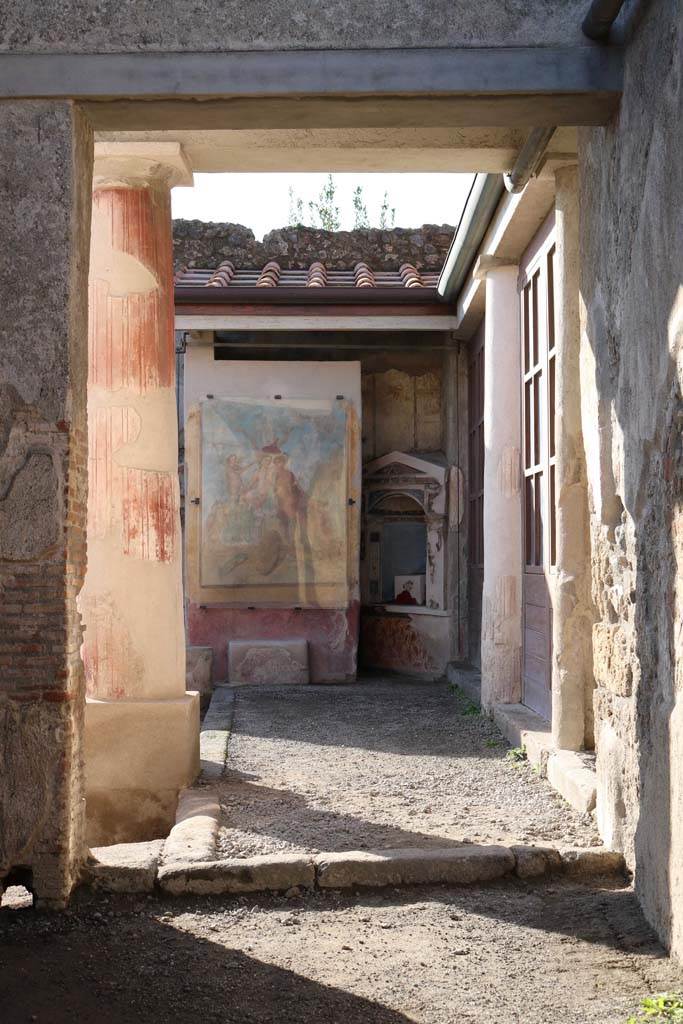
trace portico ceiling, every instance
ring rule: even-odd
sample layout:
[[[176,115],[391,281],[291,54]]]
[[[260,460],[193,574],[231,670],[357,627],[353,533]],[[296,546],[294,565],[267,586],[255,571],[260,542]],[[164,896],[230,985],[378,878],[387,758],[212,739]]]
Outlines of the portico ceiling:
[[[510,168],[526,136],[525,130],[520,128],[478,127],[457,128],[427,125],[420,127],[312,128],[280,127],[161,131],[97,132],[97,141],[178,141],[195,172],[342,171],[367,172],[375,171],[502,172]],[[576,128],[563,127],[556,131],[548,148],[548,155],[569,155],[576,152]]]

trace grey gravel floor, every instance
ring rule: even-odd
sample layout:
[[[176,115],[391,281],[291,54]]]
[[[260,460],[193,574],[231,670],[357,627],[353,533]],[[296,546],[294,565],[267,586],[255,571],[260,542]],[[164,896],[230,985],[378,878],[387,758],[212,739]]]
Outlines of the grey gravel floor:
[[[439,846],[469,842],[541,843],[545,841],[581,846],[598,845],[599,839],[591,815],[578,815],[527,763],[516,763],[507,757],[508,746],[492,722],[444,683],[425,683],[398,678],[377,678],[346,686],[237,688],[226,776],[218,786],[223,814],[218,848],[221,856],[250,856],[258,853]]]
[[[65,915],[0,910],[0,1019],[3,1024],[281,1024],[605,1024],[624,1024],[643,996],[682,988],[682,970],[666,958],[644,920],[630,889],[595,889],[564,883],[537,886],[509,882],[484,887],[384,890],[359,896],[319,893],[296,897],[217,897],[169,900],[140,897],[110,897],[86,891]]]

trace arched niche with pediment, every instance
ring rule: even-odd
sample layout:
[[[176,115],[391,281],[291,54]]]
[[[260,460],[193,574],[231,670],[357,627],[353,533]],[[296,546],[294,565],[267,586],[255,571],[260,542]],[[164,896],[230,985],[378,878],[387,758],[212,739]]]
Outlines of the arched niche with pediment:
[[[446,608],[445,572],[447,539],[447,468],[445,459],[440,453],[420,456],[394,451],[366,464],[363,475],[363,529],[361,553],[361,581],[362,603],[367,606],[394,606],[396,598],[396,578],[415,577],[413,590],[418,601],[417,607],[424,611],[443,612]]]

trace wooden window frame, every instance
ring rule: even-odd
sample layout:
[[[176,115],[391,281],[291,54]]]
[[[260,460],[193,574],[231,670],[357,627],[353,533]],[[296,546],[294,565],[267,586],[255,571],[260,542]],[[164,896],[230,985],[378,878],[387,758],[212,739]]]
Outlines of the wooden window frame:
[[[523,572],[554,574],[557,570],[557,508],[556,473],[558,426],[556,411],[557,345],[558,340],[556,246],[554,222],[541,235],[536,249],[524,262],[519,278],[522,394],[521,407],[522,468],[523,480],[522,507],[522,526]],[[529,522],[529,511],[540,506],[540,515]],[[540,409],[546,419],[546,430],[538,414]],[[542,560],[537,559],[539,546],[543,554]],[[533,501],[529,500],[529,489],[533,490]],[[542,344],[541,329],[546,337]]]

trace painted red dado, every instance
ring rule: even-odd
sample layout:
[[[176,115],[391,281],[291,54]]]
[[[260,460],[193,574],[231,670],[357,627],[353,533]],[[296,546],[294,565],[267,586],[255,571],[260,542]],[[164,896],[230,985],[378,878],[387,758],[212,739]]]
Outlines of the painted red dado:
[[[394,671],[414,672],[420,674],[433,672],[437,668],[437,664],[430,654],[410,615],[391,614],[385,615],[365,613],[361,621],[360,654],[361,664],[367,667],[388,669]]]
[[[189,643],[198,646],[212,646],[214,653],[214,680],[218,682],[227,679],[227,640],[251,640],[280,639],[284,637],[308,639],[310,677],[312,683],[326,683],[352,681],[356,678],[360,602],[354,601],[348,609],[301,609],[235,609],[212,607],[203,608],[191,602],[188,611],[188,625]]]

